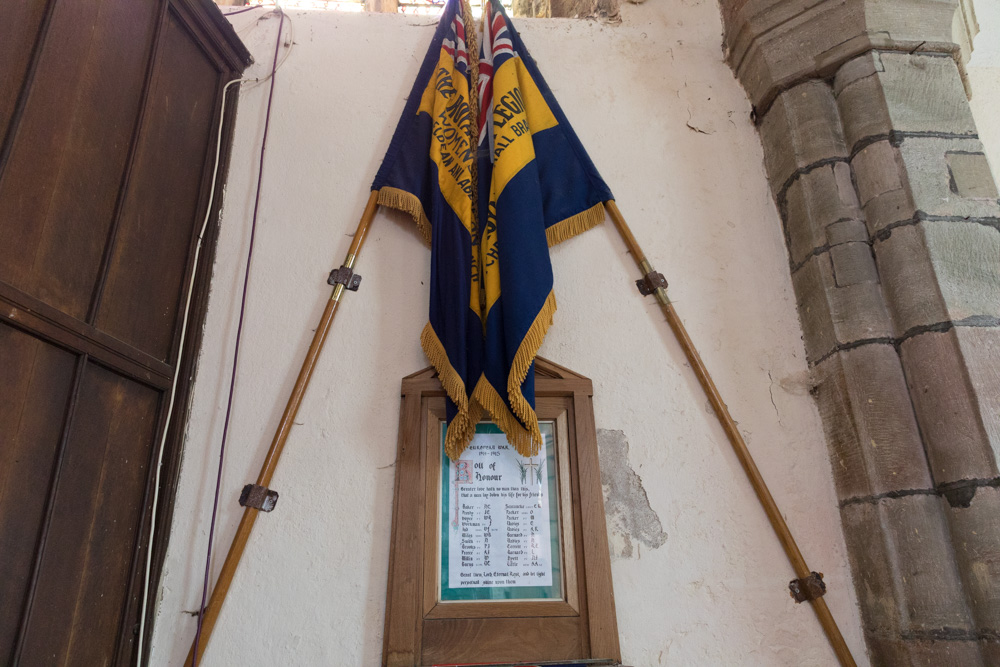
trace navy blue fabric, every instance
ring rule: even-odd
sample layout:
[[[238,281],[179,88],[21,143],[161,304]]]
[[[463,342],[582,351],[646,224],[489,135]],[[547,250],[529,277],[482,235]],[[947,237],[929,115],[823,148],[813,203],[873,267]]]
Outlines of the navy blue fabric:
[[[545,197],[545,223],[548,227],[600,203],[614,198],[613,194],[599,173],[573,129],[537,66],[500,3],[490,0],[496,11],[504,16],[515,53],[520,55],[523,65],[530,75],[558,122],[558,126],[532,134],[535,150],[541,189]]]
[[[496,224],[497,239],[496,258],[483,257],[484,262],[497,261],[500,268],[501,294],[487,314],[485,326],[484,375],[523,427],[533,429],[513,411],[507,390],[512,361],[554,286],[545,229],[581,213],[613,197],[583,148],[500,3],[491,0],[492,10],[502,15],[515,52],[514,56],[505,51],[498,55],[493,63],[495,73],[511,58],[518,56],[558,122],[556,126],[530,134],[536,159],[524,166],[505,186],[493,203],[495,219],[485,224]],[[535,407],[533,362],[519,391],[532,407]],[[492,165],[481,160],[479,164],[480,192],[490,193],[483,181],[488,181]],[[494,96],[502,95],[494,83]],[[480,154],[488,154],[492,147],[487,147]]]
[[[424,201],[430,190],[431,184],[436,190],[436,181],[429,181],[426,177],[431,137],[429,117],[417,114],[423,93],[435,71],[440,55],[441,45],[460,6],[458,0],[448,0],[443,13],[414,83],[386,154],[371,187],[374,191],[386,186],[395,187],[412,193]],[[413,126],[421,117],[427,121],[426,126]]]
[[[523,167],[508,183],[497,199],[495,209],[497,232],[497,252],[500,269],[501,294],[488,313],[486,324],[486,345],[484,351],[484,370],[487,378],[511,409],[507,388],[511,365],[520,346],[552,289],[553,277],[542,215],[542,197],[536,160]],[[522,394],[534,408],[533,363],[520,389]]]
[[[418,198],[431,228],[431,261],[429,322],[454,369],[465,384],[467,398],[481,374],[482,328],[479,316],[470,307],[472,260],[472,240],[468,230],[442,195],[439,184],[438,165],[430,158],[434,120],[426,113],[418,112],[425,89],[434,84],[444,38],[455,39],[453,21],[460,8],[459,0],[449,0],[414,84],[386,155],[372,185],[372,189],[393,188],[407,192]],[[447,402],[447,419],[450,424],[457,411],[455,403],[449,398]],[[462,72],[466,71],[462,65],[456,67]]]
[[[612,197],[499,3],[491,0],[492,11],[502,14],[515,51],[559,124],[531,135],[536,159],[521,168],[491,202],[492,145],[481,144],[477,153],[478,185],[477,191],[478,225],[473,221],[471,234],[441,193],[437,165],[430,157],[436,120],[418,110],[425,91],[438,81],[437,69],[444,39],[454,39],[454,18],[461,15],[459,0],[449,0],[371,189],[394,188],[418,198],[431,228],[431,264],[429,321],[453,368],[465,384],[467,399],[482,376],[496,390],[512,415],[537,436],[537,427],[531,414],[527,423],[513,411],[507,389],[513,361],[551,292],[553,280],[545,229],[585,211]],[[469,300],[480,298],[473,277],[487,269],[499,271],[500,295],[482,321]],[[482,248],[483,235],[477,230],[490,226],[496,230],[496,247],[492,256],[475,257],[472,250]],[[533,362],[519,391],[533,408],[534,404]],[[447,402],[449,424],[458,410],[451,399]],[[493,65],[498,69],[511,55],[504,51]],[[476,82],[470,82],[470,95],[476,95]],[[492,98],[484,102],[490,106],[492,119]]]

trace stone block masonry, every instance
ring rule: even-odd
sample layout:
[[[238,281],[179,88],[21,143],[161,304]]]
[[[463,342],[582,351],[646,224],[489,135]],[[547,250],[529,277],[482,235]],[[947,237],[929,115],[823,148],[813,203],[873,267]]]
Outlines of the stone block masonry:
[[[1000,471],[1000,200],[967,100],[960,67],[959,39],[951,32],[965,6],[946,0],[850,0],[822,3],[749,0],[722,2],[730,61],[755,104],[770,184],[780,213],[807,356],[814,375],[814,394],[823,419],[869,651],[874,664],[997,664],[1000,647]],[[845,19],[835,27],[823,20],[833,13]]]

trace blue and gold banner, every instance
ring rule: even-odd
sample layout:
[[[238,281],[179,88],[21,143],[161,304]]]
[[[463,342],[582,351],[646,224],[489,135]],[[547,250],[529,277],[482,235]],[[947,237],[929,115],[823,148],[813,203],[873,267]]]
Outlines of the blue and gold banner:
[[[472,400],[485,408],[518,452],[529,457],[536,454],[541,441],[535,409],[533,361],[557,310],[548,248],[604,221],[603,203],[613,196],[588,157],[499,2],[490,0],[483,16],[483,50],[480,65],[480,130],[479,193],[489,193],[480,199],[482,281],[485,294],[482,316],[484,327],[483,373],[474,390]]]
[[[448,454],[457,456],[470,440],[482,411],[470,405],[471,392],[481,374],[482,337],[478,277],[478,248],[472,242],[478,235],[475,213],[475,177],[477,141],[477,124],[470,96],[472,74],[466,41],[466,18],[471,26],[471,12],[457,0],[449,0],[372,188],[379,191],[378,203],[410,213],[432,250],[429,320],[421,335],[421,343],[448,395]]]
[[[379,203],[411,213],[432,248],[430,316],[420,341],[449,395],[447,454],[455,459],[468,444],[484,411],[504,431],[510,444],[522,455],[535,456],[542,441],[535,412],[533,363],[556,309],[548,248],[604,221],[603,202],[613,198],[573,131],[500,4],[490,0],[484,9],[481,51],[473,45],[467,48],[468,4],[464,21],[458,0],[449,1],[373,188],[380,190]]]

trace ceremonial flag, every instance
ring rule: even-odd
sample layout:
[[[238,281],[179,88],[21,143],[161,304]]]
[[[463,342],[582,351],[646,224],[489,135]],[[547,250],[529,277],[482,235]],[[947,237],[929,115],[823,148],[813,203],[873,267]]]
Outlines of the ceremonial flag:
[[[483,54],[480,64],[480,136],[481,146],[479,166],[480,194],[489,180],[488,199],[480,201],[482,278],[485,294],[482,316],[484,327],[483,373],[473,393],[473,401],[483,406],[506,434],[510,443],[523,455],[535,455],[542,441],[534,408],[534,360],[556,310],[548,248],[604,221],[603,202],[613,198],[576,136],[499,2],[489,0],[484,9]]]
[[[437,370],[449,398],[446,452],[455,459],[468,444],[485,410],[520,454],[535,456],[542,441],[534,408],[533,362],[556,310],[548,248],[600,223],[604,218],[602,203],[613,198],[566,119],[499,2],[491,0],[484,6],[482,50],[465,46],[471,20],[462,21],[458,0],[449,0],[373,188],[380,190],[378,203],[409,212],[432,246],[430,317],[421,337],[423,349]]]
[[[470,395],[481,373],[482,330],[478,278],[478,248],[473,243],[477,233],[475,182],[477,127],[470,96],[471,71],[466,40],[466,25],[473,25],[471,11],[458,0],[448,1],[372,189],[379,190],[378,203],[410,213],[431,249],[430,318],[421,335],[421,346],[436,369],[449,398],[447,448],[449,455],[456,456],[471,439],[481,412],[476,405],[470,413]]]

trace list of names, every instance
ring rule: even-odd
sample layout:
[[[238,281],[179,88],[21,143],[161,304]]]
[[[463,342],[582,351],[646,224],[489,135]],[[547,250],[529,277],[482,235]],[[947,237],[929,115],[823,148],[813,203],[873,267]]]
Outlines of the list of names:
[[[448,542],[448,588],[463,588],[537,586],[552,586],[552,557],[548,474],[545,447],[537,457],[523,458],[509,447],[503,434],[477,434],[459,460],[449,463]]]

